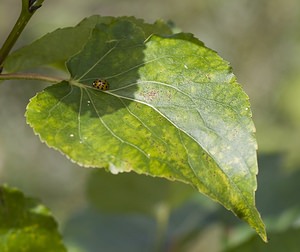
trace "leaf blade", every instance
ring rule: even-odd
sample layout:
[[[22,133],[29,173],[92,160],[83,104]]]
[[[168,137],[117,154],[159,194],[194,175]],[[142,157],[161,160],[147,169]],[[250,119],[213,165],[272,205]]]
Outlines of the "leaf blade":
[[[256,155],[256,142],[248,97],[237,82],[228,64],[215,53],[189,34],[179,34],[172,36],[161,36],[153,35],[148,38],[139,23],[125,18],[116,22],[96,25],[91,37],[81,52],[76,55],[66,63],[72,77],[70,81],[51,86],[31,100],[26,113],[27,121],[48,145],[58,149],[76,162],[84,166],[107,167],[114,173],[133,170],[138,173],[178,180],[195,186],[198,190],[219,202],[246,221],[266,240],[264,225],[255,206],[254,197],[257,170]],[[110,84],[110,90],[104,92],[91,87],[92,80],[106,78]]]
[[[59,233],[58,234],[57,225],[49,210],[44,206],[35,200],[24,196],[19,190],[4,185],[0,187],[0,247],[1,251],[18,251],[22,248],[23,251],[55,251],[62,252],[66,251]]]

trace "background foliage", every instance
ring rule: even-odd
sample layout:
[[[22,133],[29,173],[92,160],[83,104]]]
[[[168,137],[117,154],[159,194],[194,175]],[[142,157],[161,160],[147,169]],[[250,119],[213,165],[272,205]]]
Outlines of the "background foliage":
[[[169,0],[165,1],[90,1],[62,1],[53,0],[45,2],[43,6],[32,19],[22,35],[16,47],[27,44],[45,33],[61,26],[74,25],[86,16],[94,14],[111,15],[135,15],[151,22],[160,18],[173,20],[182,30],[192,32],[203,41],[208,47],[213,48],[232,65],[235,73],[250,97],[256,127],[259,146],[259,167],[257,205],[267,223],[270,240],[269,244],[265,245],[249,232],[249,227],[244,226],[223,209],[199,195],[192,199],[191,204],[199,208],[197,213],[189,209],[190,205],[180,208],[171,216],[191,216],[182,219],[181,227],[189,227],[182,230],[171,229],[167,234],[169,243],[178,237],[185,237],[184,242],[177,242],[177,248],[183,251],[193,251],[196,247],[208,251],[220,251],[224,248],[223,240],[227,241],[227,251],[251,251],[252,246],[261,247],[261,251],[283,251],[276,243],[292,247],[287,251],[295,251],[299,234],[299,202],[296,193],[299,189],[299,177],[300,159],[298,154],[300,133],[299,126],[300,119],[299,88],[300,43],[299,35],[300,3],[294,0],[280,1],[255,0],[201,1],[190,0],[186,1]],[[72,242],[76,236],[73,232],[77,230],[75,224],[81,220],[87,221],[90,210],[80,211],[88,206],[85,188],[91,186],[86,178],[90,176],[91,171],[80,168],[70,162],[58,153],[46,147],[32,134],[32,130],[25,124],[24,112],[28,99],[43,88],[46,84],[29,85],[25,81],[22,86],[16,81],[5,85],[0,85],[0,118],[1,122],[0,137],[0,181],[19,187],[27,194],[40,198],[50,208],[61,224],[60,228],[65,231],[66,240]],[[18,13],[19,0],[1,2],[0,15],[5,22],[0,22],[0,44],[6,36]],[[140,218],[135,222],[143,223],[142,227],[153,225],[149,219]],[[186,237],[187,230],[193,230],[195,235]],[[111,217],[104,214],[99,217],[106,221]],[[175,223],[179,218],[174,218]]]

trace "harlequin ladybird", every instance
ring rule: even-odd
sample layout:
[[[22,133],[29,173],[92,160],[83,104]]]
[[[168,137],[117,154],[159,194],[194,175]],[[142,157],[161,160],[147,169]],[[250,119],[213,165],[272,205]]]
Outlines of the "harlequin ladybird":
[[[105,80],[98,79],[93,82],[93,87],[94,87],[101,90],[108,90],[109,88],[109,83]]]

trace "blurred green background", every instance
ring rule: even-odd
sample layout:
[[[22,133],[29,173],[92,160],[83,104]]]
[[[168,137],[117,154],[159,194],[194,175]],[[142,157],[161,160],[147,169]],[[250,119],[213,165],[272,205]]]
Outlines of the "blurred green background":
[[[169,251],[221,251],[224,246],[241,243],[240,247],[233,251],[253,251],[249,247],[261,251],[282,251],[280,245],[290,244],[291,248],[284,251],[298,251],[300,243],[300,198],[299,194],[300,184],[300,67],[300,1],[294,0],[279,1],[255,0],[229,0],[225,1],[209,0],[154,0],[150,1],[136,0],[88,0],[84,1],[66,0],[45,0],[42,8],[36,12],[16,44],[15,49],[27,44],[43,35],[60,27],[73,26],[85,17],[95,14],[116,16],[131,15],[153,22],[158,19],[171,20],[184,32],[191,32],[208,46],[218,52],[223,58],[231,63],[234,72],[250,99],[252,106],[253,117],[257,130],[259,165],[260,172],[258,178],[257,204],[269,231],[270,241],[268,245],[264,245],[256,236],[247,235],[239,230],[250,229],[217,205],[200,196],[194,197],[190,203],[179,209],[177,214],[182,221],[177,227],[190,225],[183,233],[182,229],[175,237],[182,237],[184,233],[187,240],[192,241],[190,246],[185,245]],[[20,188],[27,194],[41,199],[53,212],[69,240],[78,235],[83,238],[84,235],[71,233],[82,223],[77,219],[84,219],[83,209],[88,209],[87,187],[90,188],[91,169],[84,169],[72,163],[58,152],[50,149],[34,135],[32,129],[27,126],[24,117],[25,109],[29,99],[45,87],[45,83],[21,81],[0,82],[0,182]],[[21,0],[0,1],[0,45],[4,42],[18,15],[21,5]],[[37,70],[55,75],[63,73],[44,68]],[[74,251],[95,251],[85,247],[80,250],[74,244]],[[195,217],[184,221],[180,214]],[[75,222],[70,221],[73,215],[78,217]],[[146,222],[144,226],[152,226],[155,224]],[[167,238],[172,240],[172,231]],[[103,251],[114,251],[107,248]]]

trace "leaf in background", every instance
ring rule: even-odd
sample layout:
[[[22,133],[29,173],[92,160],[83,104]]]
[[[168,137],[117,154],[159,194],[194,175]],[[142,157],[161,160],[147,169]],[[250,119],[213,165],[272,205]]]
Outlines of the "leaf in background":
[[[115,251],[130,252],[150,252],[154,251],[155,233],[156,232],[155,221],[148,216],[130,214],[126,215],[100,214],[88,208],[73,216],[66,224],[64,230],[64,239],[68,248],[71,246],[79,249],[79,251],[89,252],[94,251],[107,251],[111,252]]]
[[[103,212],[105,211],[109,213],[121,213],[130,212],[150,214],[155,214],[159,207],[163,205],[171,210],[179,205],[195,192],[191,187],[182,183],[167,181],[163,179],[146,176],[138,175],[134,173],[127,173],[116,176],[104,171],[98,170],[91,173],[87,185],[87,195],[91,204],[95,207]]]
[[[299,243],[300,229],[295,227],[293,227],[284,231],[274,232],[269,232],[270,240],[268,244],[265,244],[261,242],[262,241],[256,238],[258,237],[252,236],[251,239],[250,239],[243,243],[235,247],[224,250],[227,252],[251,252],[255,250],[257,252],[282,252],[280,251],[298,252],[299,250]]]
[[[25,197],[21,192],[16,189],[10,188],[6,186],[0,186],[0,252],[21,251],[27,252],[36,251],[54,251],[58,252],[66,250],[62,242],[61,236],[58,232],[56,223],[48,209],[37,201],[30,198]]]
[[[257,170],[255,130],[251,117],[250,105],[247,96],[236,81],[228,64],[213,51],[207,48],[190,34],[178,34],[171,36],[162,36],[154,35],[147,37],[143,25],[124,19],[117,21],[97,24],[90,38],[81,52],[66,62],[72,78],[69,82],[65,81],[47,88],[31,100],[27,108],[26,116],[28,122],[44,142],[62,152],[75,162],[88,167],[106,167],[114,173],[134,170],[136,172],[181,181],[192,185],[211,198],[219,202],[246,221],[266,240],[265,227],[255,206],[254,197]],[[111,88],[105,92],[93,88],[91,84],[97,78],[107,80]]]
[[[110,213],[110,214],[97,211],[93,208],[86,208],[72,216],[65,224],[63,233],[64,239],[68,248],[71,246],[88,252],[93,251],[124,251],[134,252],[147,251],[151,252],[156,251],[170,251],[171,247],[173,251],[190,251],[182,248],[187,244],[194,238],[195,234],[206,233],[209,226],[216,222],[212,217],[213,207],[205,207],[193,201],[191,201],[171,212],[167,230],[163,237],[157,237],[157,222],[149,216],[140,214],[133,214],[119,213],[121,214]],[[162,242],[160,250],[155,250],[158,238],[165,238]],[[224,242],[224,234],[221,241],[214,240],[215,243]],[[203,197],[204,202],[209,199]],[[215,239],[218,238],[214,236],[209,239]],[[215,207],[218,207],[217,204],[211,204]],[[199,251],[207,251],[205,250],[196,250]]]

